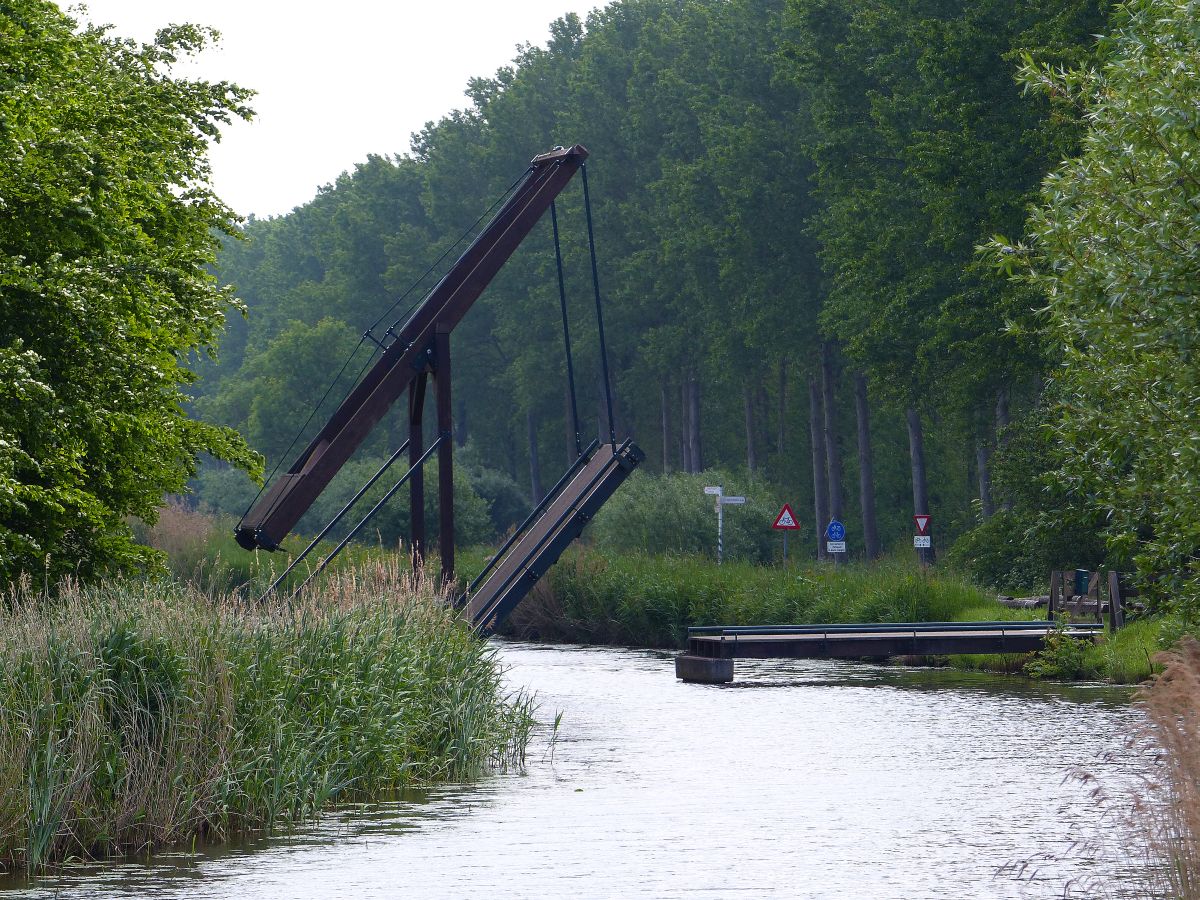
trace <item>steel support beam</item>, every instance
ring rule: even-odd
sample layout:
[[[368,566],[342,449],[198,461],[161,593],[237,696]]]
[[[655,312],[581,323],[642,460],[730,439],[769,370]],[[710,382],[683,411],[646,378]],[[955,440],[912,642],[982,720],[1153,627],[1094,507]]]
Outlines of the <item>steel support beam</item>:
[[[435,348],[435,327],[454,328],[580,167],[589,153],[580,144],[569,148],[559,148],[532,159],[528,175],[407,321],[391,331],[395,338],[288,471],[269,488],[238,525],[237,540],[244,548],[275,550],[361,443],[408,387],[415,373],[422,371]]]
[[[443,584],[453,581],[455,564],[453,489],[453,420],[451,390],[450,329],[438,323],[435,334],[434,374],[438,430],[441,441],[438,454],[439,474],[439,549]]]

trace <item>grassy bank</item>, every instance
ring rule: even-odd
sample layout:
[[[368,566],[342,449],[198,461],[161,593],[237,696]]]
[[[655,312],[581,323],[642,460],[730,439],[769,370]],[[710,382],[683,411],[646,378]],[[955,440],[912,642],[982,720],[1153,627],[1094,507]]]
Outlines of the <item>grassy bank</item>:
[[[271,829],[310,818],[329,802],[386,797],[411,784],[467,779],[522,760],[532,720],[528,698],[505,698],[491,653],[450,616],[431,585],[386,565],[336,576],[293,608],[251,606],[240,600],[166,582],[118,582],[87,589],[67,587],[54,601],[17,593],[0,612],[0,867],[36,870],[63,858],[126,853],[197,838],[218,839],[251,829]]]
[[[995,621],[1039,618],[1039,612],[1008,609],[986,592],[953,574],[895,562],[870,565],[772,567],[739,561],[718,566],[706,557],[691,556],[612,555],[577,547],[567,552],[511,617],[509,634],[546,640],[674,648],[683,647],[688,626],[717,624],[742,625],[833,623],[846,622]],[[1104,678],[1122,682],[1140,681],[1151,673],[1151,656],[1160,648],[1161,623],[1143,621],[1094,646],[1064,644],[1046,675],[1067,678]],[[1022,672],[1029,660],[1026,654],[954,657],[954,665],[1005,672]]]
[[[720,566],[704,555],[680,553],[659,555],[575,546],[569,550],[514,613],[507,633],[547,640],[672,648],[681,647],[689,625],[928,621],[1013,620],[1036,618],[1045,613],[1010,609],[997,603],[993,595],[943,567],[923,572],[910,558],[838,567],[803,563],[787,567],[735,560]],[[233,543],[231,523],[178,507],[169,507],[146,537],[163,552],[177,577],[223,588],[249,583],[255,588],[266,586],[268,576],[288,563],[284,554],[248,553]],[[1179,638],[1179,628],[1168,620],[1150,620],[1137,623],[1093,646],[1064,642],[1036,668],[1041,677],[1139,682],[1153,673],[1152,655]],[[958,667],[1022,674],[1031,660],[1027,654],[956,656],[948,661]],[[354,543],[334,567],[359,566],[398,558],[393,548]],[[457,551],[458,576],[468,580],[484,566],[493,549],[475,546]]]

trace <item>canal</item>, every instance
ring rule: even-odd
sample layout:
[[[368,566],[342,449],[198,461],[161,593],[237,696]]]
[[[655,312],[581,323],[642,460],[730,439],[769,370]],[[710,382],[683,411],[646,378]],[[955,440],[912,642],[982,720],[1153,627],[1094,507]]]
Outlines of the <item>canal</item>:
[[[562,719],[552,740],[549,727],[534,742],[524,774],[500,775],[476,785],[434,789],[401,802],[338,811],[294,835],[215,849],[162,853],[151,862],[80,866],[30,884],[0,883],[0,897],[313,898],[617,898],[984,898],[1122,895],[1138,862],[1119,820],[1091,795],[1096,783],[1112,794],[1133,788],[1143,763],[1125,750],[1124,735],[1137,718],[1126,689],[1101,686],[1057,686],[971,673],[822,661],[739,662],[736,682],[726,686],[686,685],[675,680],[670,655],[647,651],[499,643],[511,684],[539,694],[543,720]],[[1094,784],[1079,783],[1081,771],[1095,776]]]

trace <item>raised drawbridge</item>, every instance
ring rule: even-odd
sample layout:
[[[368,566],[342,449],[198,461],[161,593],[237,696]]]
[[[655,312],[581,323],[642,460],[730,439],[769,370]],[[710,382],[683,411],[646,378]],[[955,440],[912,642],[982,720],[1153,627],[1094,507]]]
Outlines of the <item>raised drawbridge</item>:
[[[444,581],[454,578],[453,459],[450,335],[548,209],[552,220],[577,458],[560,480],[457,600],[472,628],[485,635],[494,631],[645,456],[631,441],[616,439],[586,169],[587,149],[577,145],[538,155],[494,208],[494,214],[423,298],[381,332],[386,315],[365,332],[360,343],[371,355],[347,393],[289,468],[263,489],[236,527],[236,539],[243,548],[274,551],[400,398],[408,395],[408,435],[386,462],[294,560],[268,591],[277,590],[402,456],[407,455],[408,469],[320,562],[304,584],[321,572],[386,503],[407,484],[411,511],[411,543],[415,559],[422,559],[426,549],[424,463],[436,454],[438,465],[438,547]],[[607,407],[608,440],[581,446],[557,213],[553,202],[577,173],[581,171],[603,382]],[[423,414],[430,379],[436,394],[436,437],[425,446]]]

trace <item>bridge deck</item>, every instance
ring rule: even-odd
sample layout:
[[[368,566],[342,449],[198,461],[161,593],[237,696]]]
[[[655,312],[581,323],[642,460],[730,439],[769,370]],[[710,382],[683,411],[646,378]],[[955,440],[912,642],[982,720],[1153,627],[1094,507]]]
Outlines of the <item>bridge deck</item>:
[[[550,494],[515,536],[500,552],[482,581],[460,599],[460,605],[466,605],[466,617],[474,630],[485,635],[493,632],[573,540],[577,538],[587,523],[644,457],[643,452],[628,440],[618,446],[594,445]]]
[[[814,658],[818,659],[908,656],[934,656],[983,653],[1026,653],[1044,648],[1048,634],[1056,630],[1055,622],[1022,622],[926,623],[793,626],[710,627],[689,629],[687,650],[677,659],[677,675],[685,680],[708,681],[727,681],[732,679],[732,660],[740,658]],[[1070,637],[1093,642],[1104,628],[1099,623],[1072,624],[1064,631]],[[707,672],[716,673],[713,677],[688,677]]]

